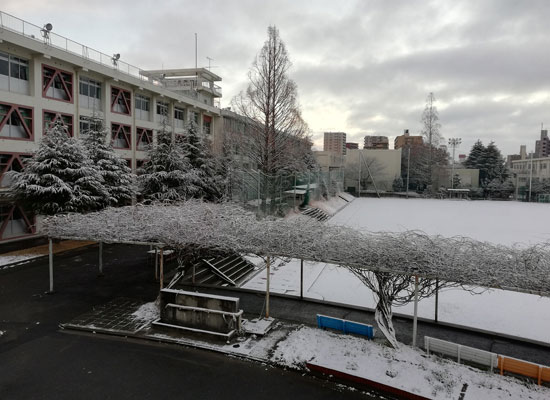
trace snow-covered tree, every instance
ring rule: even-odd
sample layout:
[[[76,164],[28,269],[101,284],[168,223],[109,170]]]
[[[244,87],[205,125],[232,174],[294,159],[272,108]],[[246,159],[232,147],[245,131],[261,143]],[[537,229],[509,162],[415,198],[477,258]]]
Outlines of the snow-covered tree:
[[[203,135],[199,132],[198,127],[194,121],[190,121],[186,126],[185,133],[183,137],[179,140],[179,145],[189,161],[189,166],[193,171],[192,175],[195,179],[193,183],[197,190],[192,197],[203,198],[208,201],[218,201],[222,199],[226,193],[224,172],[217,160],[213,156],[208,143],[206,143]]]
[[[56,123],[52,128],[48,130],[39,147],[32,157],[26,161],[24,170],[20,172],[11,172],[10,176],[12,180],[11,190],[15,200],[23,204],[30,209],[39,214],[51,215],[64,212],[83,212],[103,209],[108,203],[109,194],[104,185],[102,176],[93,165],[81,143],[76,139],[68,137],[62,124]]]
[[[199,180],[192,168],[188,158],[188,154],[184,151],[180,143],[172,138],[171,132],[167,131],[165,123],[162,128],[157,134],[157,143],[148,150],[148,160],[138,172],[138,185],[140,195],[146,200],[169,202],[183,201],[192,197],[199,192],[199,188],[194,184]]]
[[[479,169],[479,175],[480,183],[484,188],[495,179],[499,179],[500,183],[504,183],[508,177],[508,173],[505,160],[502,156],[500,151],[492,141],[486,148],[479,139],[472,147],[469,155],[464,164],[468,168]]]
[[[94,128],[83,133],[82,141],[89,157],[103,178],[105,187],[109,194],[109,206],[119,206],[129,204],[136,193],[135,184],[135,177],[131,170],[127,165],[125,160],[120,157],[114,150],[110,142],[110,135],[100,119],[93,124]]]

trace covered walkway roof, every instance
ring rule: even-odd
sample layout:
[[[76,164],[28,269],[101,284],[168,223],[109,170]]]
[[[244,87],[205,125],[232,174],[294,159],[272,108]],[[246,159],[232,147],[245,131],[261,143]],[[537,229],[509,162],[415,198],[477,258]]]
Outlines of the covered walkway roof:
[[[306,217],[299,217],[292,219],[270,219],[258,220],[255,215],[232,203],[213,204],[196,201],[189,201],[178,205],[140,205],[106,209],[96,213],[59,215],[45,220],[45,232],[52,238],[91,240],[102,242],[149,244],[183,249],[190,246],[255,254],[262,256],[283,256],[313,261],[325,262],[377,271],[415,275],[468,285],[497,288],[550,296],[550,243],[526,247],[508,247],[461,237],[428,236],[422,232],[414,231],[399,233],[375,233],[359,231],[345,226],[326,225]]]

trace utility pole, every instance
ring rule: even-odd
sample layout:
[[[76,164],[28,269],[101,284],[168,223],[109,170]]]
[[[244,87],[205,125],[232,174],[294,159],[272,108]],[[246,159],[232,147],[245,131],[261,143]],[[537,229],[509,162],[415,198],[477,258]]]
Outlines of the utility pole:
[[[408,154],[407,165],[407,169],[406,188],[406,197],[408,200],[409,194],[408,196],[409,189],[409,185],[410,167],[410,143],[408,146]]]
[[[528,202],[531,202],[531,196],[532,184],[533,166],[533,152],[531,152],[530,156],[531,154],[530,160],[531,158],[530,166],[529,185]]]

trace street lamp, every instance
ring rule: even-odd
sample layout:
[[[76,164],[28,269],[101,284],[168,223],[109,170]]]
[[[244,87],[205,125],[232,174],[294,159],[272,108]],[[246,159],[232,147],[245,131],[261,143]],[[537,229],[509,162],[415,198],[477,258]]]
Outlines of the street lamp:
[[[448,141],[449,146],[451,146],[453,150],[452,159],[452,165],[451,184],[451,189],[454,189],[454,174],[455,154],[455,150],[461,143],[461,138],[450,138]]]

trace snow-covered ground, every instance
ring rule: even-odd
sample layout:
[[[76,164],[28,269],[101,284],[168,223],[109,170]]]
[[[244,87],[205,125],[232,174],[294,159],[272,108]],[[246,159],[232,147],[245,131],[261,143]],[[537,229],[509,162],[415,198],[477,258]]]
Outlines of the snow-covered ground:
[[[0,255],[0,269],[1,269],[6,266],[18,263],[22,263],[22,262],[36,258],[42,256],[40,255],[18,255],[4,256]]]
[[[530,244],[550,240],[550,207],[546,204],[507,202],[410,199],[363,199],[354,200],[331,219],[328,223],[351,226],[359,229],[373,231],[388,231],[421,230],[433,235],[452,236],[458,235],[505,245],[520,244]],[[460,289],[445,289],[440,292],[438,317],[440,321],[508,334],[550,343],[550,298],[499,290],[491,290],[475,295]],[[351,273],[345,269],[329,264],[304,262],[304,297],[374,308],[375,300],[372,293]],[[285,264],[276,263],[272,269],[270,287],[273,292],[299,295],[300,273],[300,264],[297,259]],[[419,304],[419,316],[433,319],[435,312],[435,297],[421,300]],[[265,273],[260,273],[243,287],[265,291]],[[393,312],[413,315],[413,304],[395,308]]]
[[[428,357],[421,351],[405,346],[397,350],[361,338],[343,335],[307,327],[302,327],[288,334],[284,341],[279,342],[271,359],[279,365],[300,368],[309,362],[353,375],[372,380],[405,390],[425,397],[439,399],[458,399],[463,389],[467,383],[464,399],[549,399],[550,389],[532,384],[523,384],[518,380],[475,369],[436,357]]]

